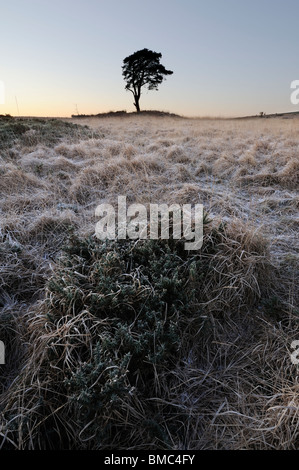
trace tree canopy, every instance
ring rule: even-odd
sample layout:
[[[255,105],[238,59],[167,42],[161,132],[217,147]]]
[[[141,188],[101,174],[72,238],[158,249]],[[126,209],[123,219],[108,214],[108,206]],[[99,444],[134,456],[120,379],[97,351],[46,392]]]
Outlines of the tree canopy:
[[[134,96],[134,104],[137,112],[140,112],[139,100],[140,100],[142,86],[145,87],[149,90],[157,90],[159,85],[161,84],[166,75],[171,75],[174,71],[168,70],[159,62],[163,54],[149,50],[145,48],[134,53],[124,59],[122,69],[122,74],[126,82],[126,86],[125,89],[131,91]]]

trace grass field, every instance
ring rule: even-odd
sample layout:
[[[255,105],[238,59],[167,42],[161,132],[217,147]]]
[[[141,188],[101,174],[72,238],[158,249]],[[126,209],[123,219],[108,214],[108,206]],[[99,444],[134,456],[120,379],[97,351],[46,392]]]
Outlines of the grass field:
[[[236,120],[191,119],[146,115],[76,119],[0,119],[0,338],[6,346],[6,365],[0,365],[0,448],[25,449],[70,448],[85,449],[297,449],[299,444],[298,367],[291,362],[291,342],[298,339],[299,294],[298,289],[299,229],[299,121],[298,117]],[[95,228],[95,208],[104,201],[116,205],[119,195],[127,196],[128,203],[203,204],[209,220],[204,229],[204,242],[200,254],[182,254],[179,246],[135,244],[120,248],[117,243],[104,248],[92,238]]]

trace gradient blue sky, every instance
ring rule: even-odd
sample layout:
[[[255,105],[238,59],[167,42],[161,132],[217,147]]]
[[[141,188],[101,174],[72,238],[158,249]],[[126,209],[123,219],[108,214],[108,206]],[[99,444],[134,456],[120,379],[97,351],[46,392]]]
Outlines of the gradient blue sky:
[[[86,114],[125,109],[129,111],[135,110],[131,93],[124,90],[125,85],[121,73],[122,62],[125,57],[144,47],[162,53],[162,64],[175,72],[155,91],[144,90],[140,103],[142,109],[158,109],[190,116],[228,116],[295,111],[299,109],[290,102],[290,83],[299,78],[299,0],[44,0],[1,0],[1,52],[0,79],[5,85],[5,103],[0,105],[0,114],[47,116],[69,116],[77,112]]]

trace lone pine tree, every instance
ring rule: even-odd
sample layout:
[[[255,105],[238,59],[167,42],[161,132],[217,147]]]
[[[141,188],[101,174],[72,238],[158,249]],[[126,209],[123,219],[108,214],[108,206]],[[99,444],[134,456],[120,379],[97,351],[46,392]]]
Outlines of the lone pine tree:
[[[164,76],[173,74],[171,70],[166,70],[164,66],[159,62],[163,54],[149,50],[145,48],[134,53],[124,59],[122,69],[122,74],[126,82],[126,86],[125,89],[131,91],[134,97],[134,104],[137,112],[140,112],[139,99],[140,101],[141,91],[142,87],[147,87],[148,90],[157,90],[159,85],[160,85],[165,77]]]

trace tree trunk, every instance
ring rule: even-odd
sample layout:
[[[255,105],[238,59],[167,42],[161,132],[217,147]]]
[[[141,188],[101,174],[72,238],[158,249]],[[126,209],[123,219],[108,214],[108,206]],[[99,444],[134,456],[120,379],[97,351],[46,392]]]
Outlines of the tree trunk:
[[[136,108],[137,113],[141,112],[140,111],[139,101],[140,97],[138,95],[134,95],[134,99],[135,99],[134,105]]]

